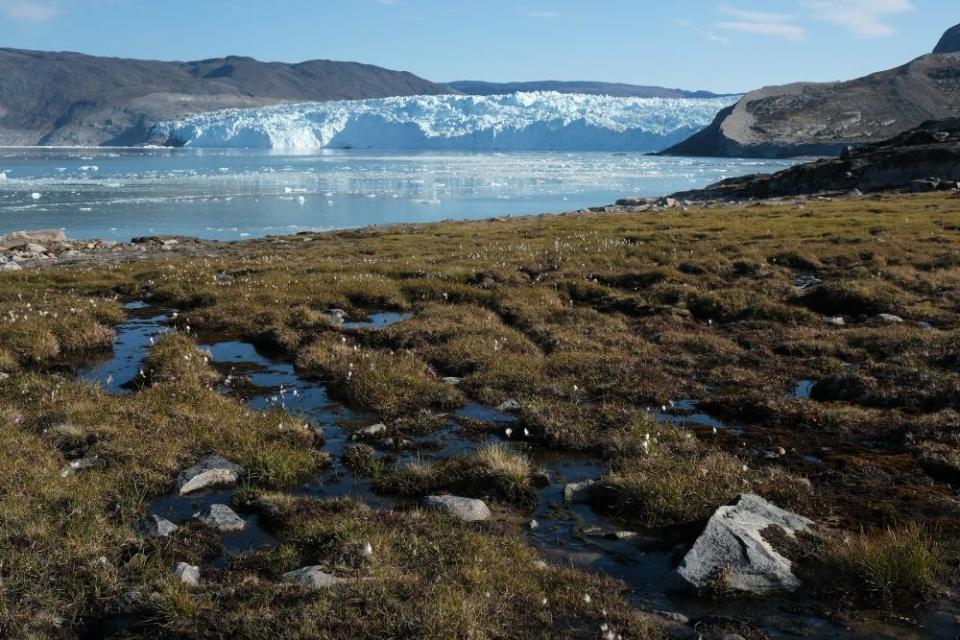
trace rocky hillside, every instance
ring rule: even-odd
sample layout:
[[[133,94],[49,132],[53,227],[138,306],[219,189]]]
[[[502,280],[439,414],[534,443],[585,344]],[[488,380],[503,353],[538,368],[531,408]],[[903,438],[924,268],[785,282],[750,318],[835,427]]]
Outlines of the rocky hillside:
[[[167,62],[97,57],[80,54],[0,49],[0,145],[122,145],[143,143],[149,130],[157,121],[177,119],[205,111],[236,107],[252,107],[294,101],[373,98],[414,95],[451,93],[448,89],[411,74],[358,63],[317,60],[294,64],[261,62],[248,57],[230,57],[190,62]]]
[[[654,86],[635,85],[620,83],[585,81],[542,81],[501,83],[465,80],[452,82],[444,85],[460,93],[480,96],[507,94],[517,92],[550,91],[561,93],[572,93],[610,96],[615,97],[661,98],[710,98],[721,97],[721,95],[705,91],[692,91]]]
[[[704,189],[673,194],[675,200],[740,200],[805,195],[827,192],[863,193],[894,189],[925,191],[960,188],[960,118],[950,120],[929,122],[886,141],[844,150],[841,156],[798,165],[774,174],[758,174],[728,179]]]
[[[823,83],[800,83],[764,88],[748,93],[735,105],[721,112],[710,126],[681,143],[664,151],[664,155],[784,157],[807,155],[835,155],[848,145],[886,139],[931,120],[945,119],[960,116],[960,24],[946,33],[934,53],[922,56],[900,67],[847,82]]]

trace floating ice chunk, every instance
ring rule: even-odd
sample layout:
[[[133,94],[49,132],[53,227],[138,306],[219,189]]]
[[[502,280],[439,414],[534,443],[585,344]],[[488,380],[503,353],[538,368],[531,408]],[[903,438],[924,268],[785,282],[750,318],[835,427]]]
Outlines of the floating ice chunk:
[[[41,194],[38,192],[35,192],[31,193],[31,199],[35,200],[39,200],[41,198]]]

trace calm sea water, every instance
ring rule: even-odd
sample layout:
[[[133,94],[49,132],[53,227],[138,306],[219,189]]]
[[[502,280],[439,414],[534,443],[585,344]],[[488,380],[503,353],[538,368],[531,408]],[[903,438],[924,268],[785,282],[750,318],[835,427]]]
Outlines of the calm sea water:
[[[143,234],[181,234],[209,238],[228,239],[382,224],[476,218],[562,211],[608,204],[625,195],[658,196],[711,183],[723,178],[746,173],[774,171],[790,165],[789,161],[647,157],[638,153],[472,153],[331,151],[315,155],[285,155],[262,151],[139,149],[9,149],[0,149],[0,234],[18,230],[62,227],[70,237],[125,240]]]

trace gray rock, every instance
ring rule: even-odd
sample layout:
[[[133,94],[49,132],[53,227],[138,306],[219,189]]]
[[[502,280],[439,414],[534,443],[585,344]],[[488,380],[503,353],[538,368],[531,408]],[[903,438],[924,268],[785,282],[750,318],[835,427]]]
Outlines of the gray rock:
[[[198,462],[181,473],[177,479],[178,494],[183,495],[205,489],[217,487],[227,487],[234,486],[245,473],[244,468],[227,460],[218,454],[213,454],[204,457]]]
[[[0,372],[0,382],[6,381],[10,378],[10,374],[8,374],[4,372]]]
[[[141,535],[156,538],[166,538],[173,534],[178,528],[176,524],[155,514],[152,514],[138,520],[134,525],[135,531]]]
[[[604,537],[611,540],[622,541],[628,541],[637,538],[638,533],[633,531],[619,530],[615,531],[607,532]]]
[[[827,324],[838,326],[844,326],[845,324],[843,317],[838,316],[834,317],[825,317],[824,320]]]
[[[891,324],[898,323],[902,323],[905,321],[900,317],[892,314],[886,313],[881,313],[876,316],[875,319],[880,322]]]
[[[566,503],[573,504],[584,504],[589,502],[592,487],[596,484],[596,480],[587,480],[579,483],[569,483],[564,486],[564,499]]]
[[[283,579],[285,582],[296,585],[309,590],[318,591],[337,586],[347,581],[342,578],[336,577],[330,574],[323,572],[319,566],[307,566],[284,574]]]
[[[0,265],[0,272],[11,272],[23,270],[21,266],[15,262],[6,262]]]
[[[688,583],[698,588],[712,587],[720,574],[724,571],[725,587],[731,590],[761,595],[782,591],[792,591],[799,587],[800,582],[792,572],[790,561],[778,553],[762,536],[761,531],[775,524],[792,536],[811,527],[814,523],[806,518],[784,510],[754,494],[741,494],[729,505],[718,508],[708,522],[703,532],[686,555],[677,571]]]
[[[175,565],[174,572],[175,577],[179,579],[181,583],[188,587],[195,587],[199,585],[200,575],[199,567],[184,562],[180,562]]]
[[[462,378],[451,376],[443,377],[441,381],[448,385],[453,386],[457,386],[462,382]]]
[[[521,407],[520,403],[514,399],[509,399],[498,405],[496,409],[501,412],[516,412],[520,411]]]
[[[96,456],[89,457],[73,460],[67,463],[61,470],[61,477],[67,477],[73,475],[78,472],[94,468],[101,468],[106,465],[106,461]]]
[[[654,612],[659,616],[676,623],[686,625],[690,623],[690,618],[682,613],[662,610],[658,610]]]
[[[481,500],[449,495],[441,496],[428,496],[423,499],[422,503],[427,509],[442,511],[456,517],[465,522],[483,521],[489,519],[492,514],[487,505]]]
[[[245,521],[230,508],[226,505],[220,504],[211,504],[200,512],[193,515],[195,519],[203,523],[217,531],[223,533],[241,531],[246,527]]]
[[[920,193],[934,191],[938,189],[940,185],[940,181],[936,179],[915,179],[910,181],[909,186],[911,191],[915,193]]]
[[[377,423],[357,430],[354,434],[354,439],[370,439],[387,432],[387,427],[381,423]]]
[[[20,248],[22,252],[32,255],[37,255],[41,254],[46,253],[47,249],[46,247],[40,244],[36,243],[27,243]]]

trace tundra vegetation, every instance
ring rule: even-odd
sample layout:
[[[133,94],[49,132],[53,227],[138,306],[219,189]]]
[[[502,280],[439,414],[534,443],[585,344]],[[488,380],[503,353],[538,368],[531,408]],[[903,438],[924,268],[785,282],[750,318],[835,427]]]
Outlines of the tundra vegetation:
[[[635,529],[696,526],[738,494],[748,490],[818,522],[818,534],[786,550],[800,567],[836,580],[805,580],[801,596],[840,617],[877,606],[908,617],[950,586],[958,555],[960,450],[960,198],[933,194],[624,214],[584,214],[367,229],[246,241],[210,254],[0,273],[0,424],[0,636],[9,637],[392,637],[656,637],[665,632],[617,580],[541,563],[522,526],[545,478],[535,454],[558,450],[597,457],[605,469],[586,497],[594,508]],[[378,509],[353,499],[319,498],[285,491],[318,475],[331,462],[322,437],[304,418],[279,410],[258,412],[219,388],[223,375],[198,346],[209,336],[250,341],[295,363],[300,374],[319,378],[334,398],[381,421],[393,441],[443,428],[450,413],[470,402],[516,405],[515,438],[433,462],[400,462],[361,442],[344,452],[346,466],[398,501],[396,508]],[[173,491],[178,473],[208,453],[217,453],[247,469],[233,506],[257,514],[278,544],[207,567],[220,543],[198,524],[183,525],[168,539],[146,539],[133,528],[150,501]],[[130,394],[117,395],[76,378],[78,369],[108,355],[128,299],[179,309],[172,332],[153,344]],[[421,496],[446,492],[488,500],[496,515],[485,523],[464,523],[417,507]],[[683,398],[737,428],[679,427],[655,418]],[[315,564],[341,580],[334,595],[318,595],[284,582],[284,573]],[[380,330],[343,326],[330,309],[356,319],[383,310],[410,312],[411,318]],[[171,571],[175,560],[203,566],[200,584],[189,588]],[[496,427],[477,419],[477,432]]]

